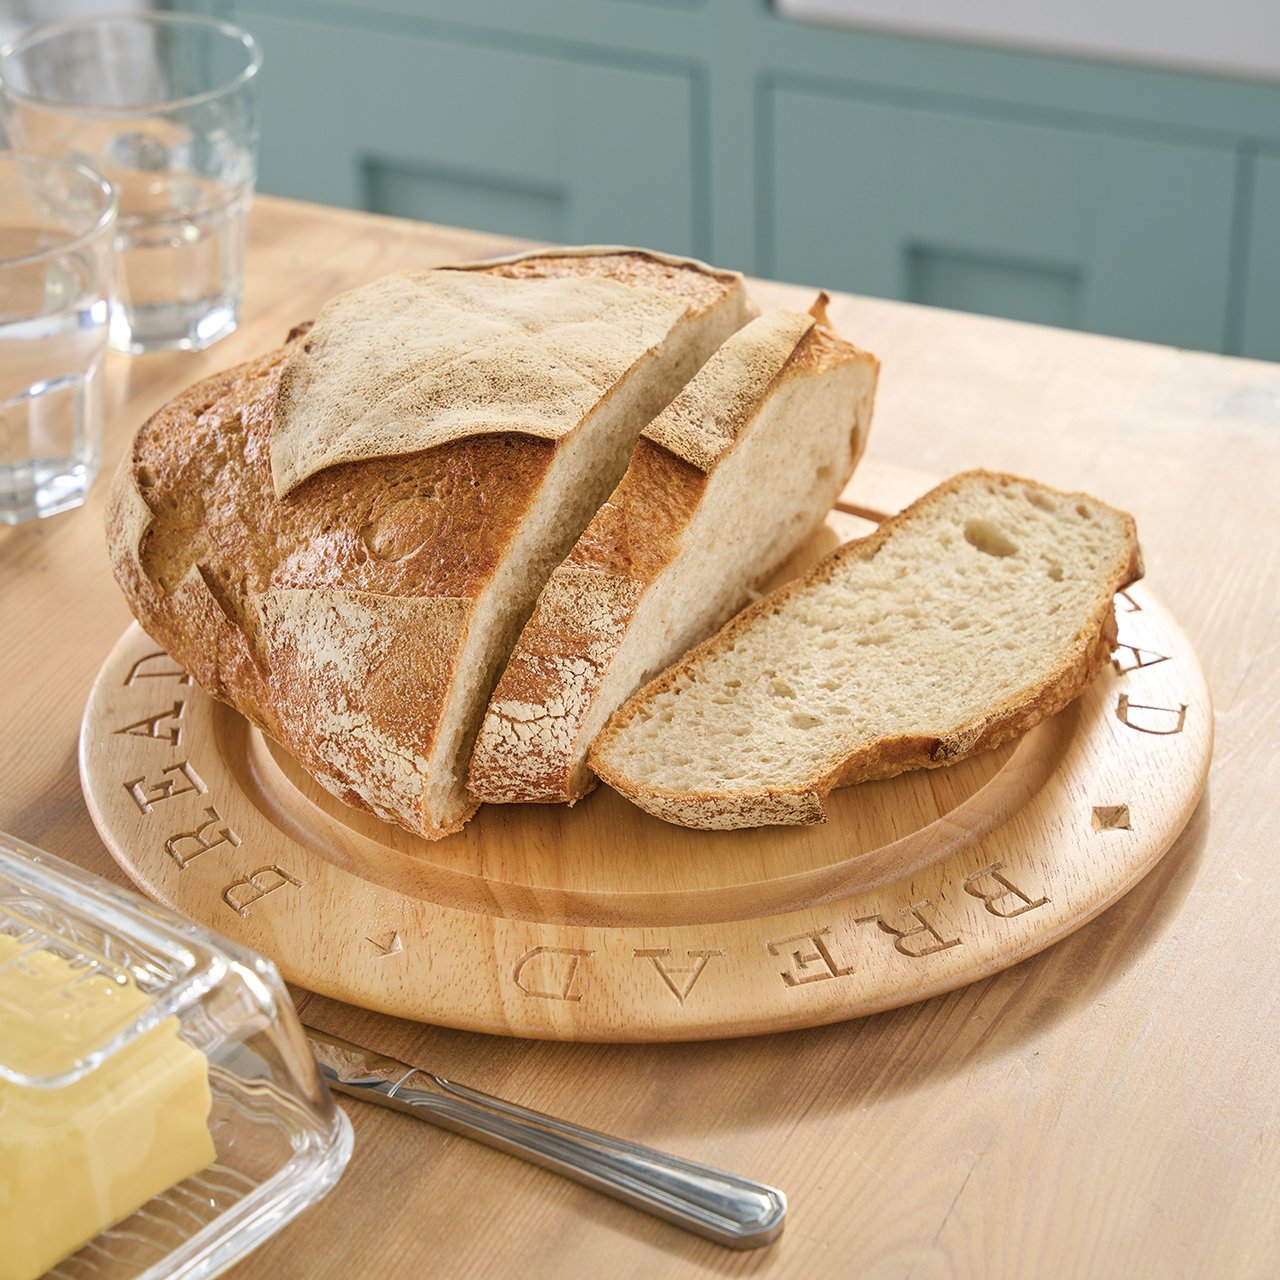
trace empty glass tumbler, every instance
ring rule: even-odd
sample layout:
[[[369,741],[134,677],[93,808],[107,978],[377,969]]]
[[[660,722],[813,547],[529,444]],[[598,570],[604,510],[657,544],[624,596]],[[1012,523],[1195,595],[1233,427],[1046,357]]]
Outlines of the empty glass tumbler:
[[[255,78],[262,58],[251,36],[226,22],[170,12],[143,12],[54,23],[27,33],[0,51],[0,110],[13,145],[21,150],[71,159],[100,172],[118,192],[119,293],[111,318],[110,346],[132,353],[175,348],[200,350],[234,330],[242,295],[245,220],[255,183],[258,128]]]
[[[99,466],[103,408],[103,364],[108,338],[114,260],[113,247],[116,207],[112,189],[91,170],[56,159],[0,151],[0,524],[13,524],[80,505]]]

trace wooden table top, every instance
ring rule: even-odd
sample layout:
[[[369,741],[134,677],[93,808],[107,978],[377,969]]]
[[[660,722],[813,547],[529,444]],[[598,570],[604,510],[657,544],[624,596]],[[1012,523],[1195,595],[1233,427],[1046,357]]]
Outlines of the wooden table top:
[[[517,1041],[415,1025],[305,996],[307,1020],[503,1097],[778,1185],[790,1196],[789,1226],[778,1243],[749,1255],[728,1252],[537,1168],[396,1114],[348,1102],[357,1147],[339,1187],[231,1273],[238,1280],[372,1276],[686,1276],[1268,1276],[1280,1271],[1280,1056],[1275,1053],[1280,956],[1270,931],[1280,919],[1274,848],[1280,805],[1280,367],[869,299],[836,297],[832,321],[884,362],[869,462],[944,474],[976,466],[1019,472],[1063,488],[1087,490],[1136,514],[1150,583],[1195,644],[1215,698],[1218,736],[1208,789],[1188,828],[1154,872],[1116,906],[1057,946],[991,979],[908,1008],[822,1029],[703,1044],[600,1046]],[[95,671],[131,618],[110,574],[102,533],[105,477],[82,510],[0,533],[0,635],[8,665],[0,690],[0,828],[123,882],[98,838],[81,795],[75,751],[79,721]],[[331,294],[384,273],[510,250],[502,238],[260,198],[251,217],[245,320],[237,333],[207,353],[109,358],[104,478],[144,417],[189,383],[274,345]],[[760,284],[759,300],[807,308],[813,291]]]

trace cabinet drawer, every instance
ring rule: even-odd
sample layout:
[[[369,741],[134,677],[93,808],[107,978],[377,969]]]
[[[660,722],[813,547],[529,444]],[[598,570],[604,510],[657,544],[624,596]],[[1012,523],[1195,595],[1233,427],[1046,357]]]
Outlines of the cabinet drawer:
[[[855,101],[834,96],[779,88],[768,95],[774,201],[761,223],[765,269],[780,276],[866,293],[1062,326],[1221,351],[1226,337],[1235,157],[1230,151]]]
[[[706,177],[695,174],[694,77],[675,71],[622,67],[438,39],[271,18],[246,9],[237,15],[264,47],[262,188],[270,192],[348,204],[380,212],[551,241],[645,244],[679,253],[706,253],[705,195],[696,188]]]

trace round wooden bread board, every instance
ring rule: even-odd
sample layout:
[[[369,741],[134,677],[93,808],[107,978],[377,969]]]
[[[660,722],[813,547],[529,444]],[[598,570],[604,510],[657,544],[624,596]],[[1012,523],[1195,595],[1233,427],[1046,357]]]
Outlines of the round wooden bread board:
[[[1211,701],[1195,653],[1168,613],[1141,583],[1116,598],[1121,642],[1111,665],[1080,700],[1020,740],[970,760],[833,793],[825,826],[722,832],[687,831],[648,817],[603,786],[576,806],[486,806],[461,834],[432,844],[341,804],[235,712],[210,698],[135,624],[120,639],[100,670],[85,711],[80,748],[82,784],[96,825],[117,861],[144,892],[274,959],[288,980],[325,995],[406,1018],[498,1034],[573,1040],[640,1041],[715,1038],[810,1026],[877,1012],[952,989],[1012,965],[1076,929],[1130,889],[1171,845],[1196,807],[1213,746]]]

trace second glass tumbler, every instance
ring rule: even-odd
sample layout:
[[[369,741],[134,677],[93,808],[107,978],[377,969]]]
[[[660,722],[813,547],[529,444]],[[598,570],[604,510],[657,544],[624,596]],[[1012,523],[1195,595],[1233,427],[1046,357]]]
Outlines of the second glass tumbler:
[[[111,347],[133,353],[166,349],[203,349],[232,331],[237,324],[243,285],[244,228],[255,180],[258,127],[255,77],[262,59],[253,37],[229,24],[189,15],[155,12],[68,21],[36,29],[0,50],[0,107],[12,144],[23,150],[73,160],[102,174],[117,192],[118,300],[111,319]]]

